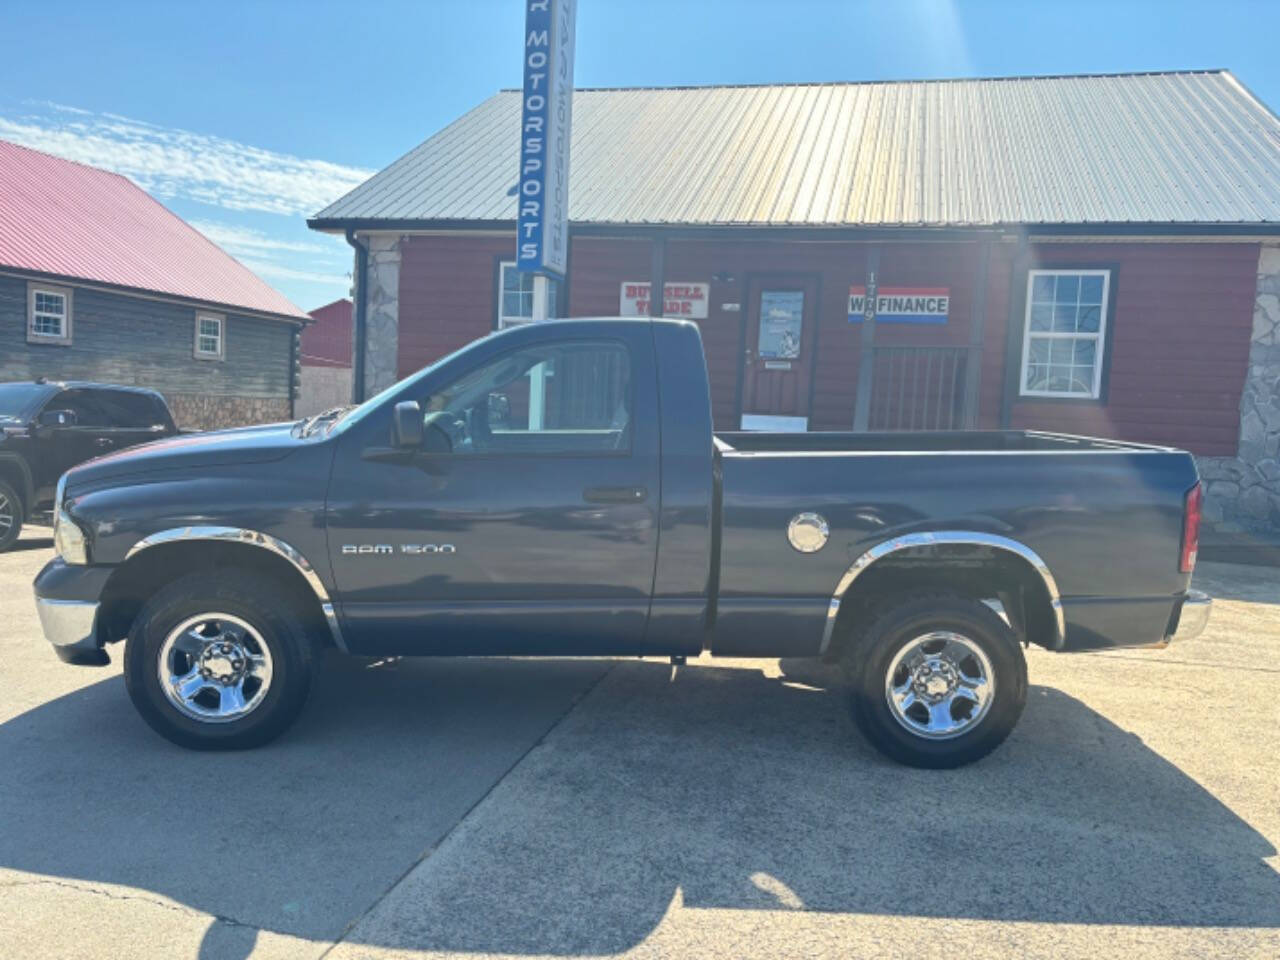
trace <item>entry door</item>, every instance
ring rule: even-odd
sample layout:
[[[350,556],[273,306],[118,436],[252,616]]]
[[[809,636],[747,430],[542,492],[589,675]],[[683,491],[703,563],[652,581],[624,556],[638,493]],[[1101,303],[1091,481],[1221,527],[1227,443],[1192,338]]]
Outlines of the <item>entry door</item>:
[[[749,303],[743,391],[742,428],[768,430],[806,430],[808,426],[810,384],[817,304],[817,281],[810,277],[755,277],[749,283]]]
[[[370,417],[369,431],[345,436],[335,458],[328,513],[330,551],[348,645],[353,652],[371,654],[641,654],[654,573],[659,497],[657,414],[651,337],[646,329],[619,331],[618,340],[560,340],[521,347],[462,370],[420,397],[430,442],[414,456],[385,455],[390,409]]]

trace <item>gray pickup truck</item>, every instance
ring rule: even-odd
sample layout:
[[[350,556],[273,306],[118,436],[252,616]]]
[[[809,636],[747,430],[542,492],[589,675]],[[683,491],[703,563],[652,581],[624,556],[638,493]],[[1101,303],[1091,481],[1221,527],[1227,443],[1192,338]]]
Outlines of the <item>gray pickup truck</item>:
[[[929,767],[955,766],[985,755],[1011,732],[1027,700],[1026,643],[1060,651],[1150,645],[1199,632],[1208,616],[1208,598],[1189,591],[1196,550],[1200,490],[1193,459],[1174,449],[1027,431],[926,434],[713,434],[703,348],[695,325],[667,320],[577,320],[525,326],[486,337],[357,406],[303,421],[165,440],[98,459],[67,472],[57,493],[56,557],[39,574],[34,589],[47,638],[66,662],[106,663],[105,646],[124,639],[127,689],[143,717],[165,737],[196,749],[261,745],[285,729],[303,707],[318,646],[358,655],[615,655],[827,658],[844,666],[855,721],[874,745],[898,761]]]

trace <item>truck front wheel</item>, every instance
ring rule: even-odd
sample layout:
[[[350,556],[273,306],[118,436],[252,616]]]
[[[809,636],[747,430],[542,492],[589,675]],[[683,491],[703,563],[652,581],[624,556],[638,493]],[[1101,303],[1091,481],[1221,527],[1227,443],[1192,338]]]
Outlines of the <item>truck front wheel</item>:
[[[230,571],[212,570],[189,574],[160,590],[143,608],[134,622],[125,650],[124,673],[129,695],[144,720],[157,732],[178,745],[194,749],[240,749],[258,746],[278,737],[296,718],[307,698],[313,669],[311,647],[299,618],[291,608],[253,578]]]
[[[851,706],[854,719],[868,740],[886,756],[914,767],[952,768],[977,760],[995,749],[1010,733],[1023,711],[1027,693],[1026,662],[1012,629],[992,610],[980,601],[953,595],[933,595],[904,601],[882,609],[859,639],[846,649],[842,663],[851,686]]]

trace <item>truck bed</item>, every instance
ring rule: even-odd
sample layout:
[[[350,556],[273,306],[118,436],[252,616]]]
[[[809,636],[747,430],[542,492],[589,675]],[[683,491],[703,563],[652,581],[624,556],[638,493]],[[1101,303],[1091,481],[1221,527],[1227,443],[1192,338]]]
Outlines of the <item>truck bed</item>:
[[[1009,430],[924,433],[715,433],[720,531],[718,618],[712,652],[743,656],[777,651],[782,636],[795,638],[791,655],[814,654],[837,582],[869,551],[902,536],[943,532],[953,539],[997,537],[1031,551],[1055,578],[1065,616],[1065,647],[1075,649],[1155,643],[1162,638],[1190,578],[1178,569],[1184,501],[1197,478],[1191,456],[1171,448],[1046,432]],[[816,554],[797,553],[784,535],[793,516],[817,513],[829,527],[830,543]]]
[[[723,432],[714,434],[721,453],[808,453],[812,452],[867,453],[1029,452],[1146,451],[1166,452],[1170,448],[1106,439],[1030,430],[974,430],[964,431],[855,433],[851,432]]]

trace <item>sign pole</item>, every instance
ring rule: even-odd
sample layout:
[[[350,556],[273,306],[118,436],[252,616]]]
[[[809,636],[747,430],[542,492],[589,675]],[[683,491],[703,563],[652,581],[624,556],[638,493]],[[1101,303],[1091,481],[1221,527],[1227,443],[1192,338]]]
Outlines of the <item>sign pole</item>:
[[[874,365],[876,304],[878,296],[878,283],[877,279],[880,257],[880,246],[873,245],[868,248],[866,271],[865,305],[860,342],[860,358],[856,394],[853,430],[859,432],[868,431]]]

